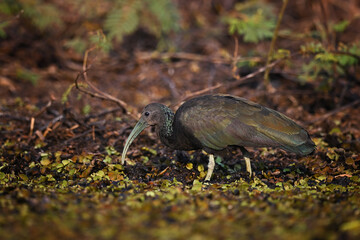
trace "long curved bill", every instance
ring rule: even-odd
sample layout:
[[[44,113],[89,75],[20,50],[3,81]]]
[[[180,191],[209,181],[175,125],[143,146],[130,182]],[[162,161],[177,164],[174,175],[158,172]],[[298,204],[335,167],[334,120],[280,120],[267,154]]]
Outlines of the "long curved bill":
[[[127,152],[129,147],[134,140],[148,125],[145,121],[141,118],[137,123],[130,134],[126,141],[122,154],[121,160],[121,164],[124,164],[126,155]]]

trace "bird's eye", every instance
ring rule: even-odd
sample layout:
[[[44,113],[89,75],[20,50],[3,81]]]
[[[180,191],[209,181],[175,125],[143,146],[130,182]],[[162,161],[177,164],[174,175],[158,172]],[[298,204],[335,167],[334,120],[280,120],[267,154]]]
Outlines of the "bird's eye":
[[[149,112],[145,112],[144,114],[145,116],[149,116],[151,114]]]

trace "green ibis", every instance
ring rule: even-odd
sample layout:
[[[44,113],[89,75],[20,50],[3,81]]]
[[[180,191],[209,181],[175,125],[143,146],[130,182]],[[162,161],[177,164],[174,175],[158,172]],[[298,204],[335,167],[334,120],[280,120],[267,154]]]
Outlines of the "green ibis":
[[[227,95],[215,94],[217,95],[207,95],[194,98],[183,103],[175,113],[165,105],[157,103],[152,103],[146,106],[142,112],[141,117],[130,134],[125,144],[122,155],[122,164],[124,164],[126,154],[130,145],[137,136],[148,126],[154,126],[156,133],[163,144],[173,149],[180,150],[191,150],[204,149],[209,155],[208,171],[205,180],[209,182],[215,165],[214,154],[216,155],[229,146],[239,146],[245,159],[247,172],[252,176],[250,161],[250,154],[244,147],[278,147],[287,151],[302,155],[307,155],[311,153],[315,150],[315,144],[311,139],[307,131],[292,120],[286,116],[272,109],[263,106],[243,98]]]

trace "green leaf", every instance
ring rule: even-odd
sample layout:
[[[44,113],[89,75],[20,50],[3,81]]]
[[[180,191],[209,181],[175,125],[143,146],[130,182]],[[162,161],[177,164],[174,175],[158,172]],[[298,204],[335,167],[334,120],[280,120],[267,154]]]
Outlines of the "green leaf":
[[[340,229],[343,231],[354,231],[356,229],[358,231],[360,231],[360,220],[354,220],[347,222],[341,225]]]
[[[139,24],[139,18],[138,11],[141,6],[141,1],[136,0],[129,2],[126,1],[117,8],[114,9],[108,14],[104,24],[104,27],[108,32],[109,39],[114,39],[121,41],[124,36],[128,34],[133,33],[137,28]]]
[[[340,128],[336,127],[332,129],[329,133],[330,135],[335,134],[340,134],[341,132]]]
[[[97,176],[101,177],[105,176],[105,174],[103,170],[99,170],[96,174]]]
[[[341,32],[345,31],[345,30],[348,26],[351,23],[347,20],[344,20],[340,22],[336,24],[335,24],[332,26],[333,30],[337,32]]]
[[[202,190],[202,184],[199,180],[195,179],[193,182],[193,185],[191,189],[193,192],[198,192]]]
[[[304,45],[302,45],[301,44],[300,49],[303,54],[313,53],[317,53],[324,52],[325,50],[322,44],[321,43],[311,42]]]
[[[18,68],[16,72],[16,76],[20,79],[25,80],[31,82],[33,86],[37,85],[38,82],[40,78],[40,75],[30,70],[28,70],[24,68]]]
[[[145,156],[141,156],[140,159],[142,160],[143,164],[145,164],[149,161],[149,157]]]
[[[284,49],[278,49],[274,56],[274,59],[281,59],[288,58],[292,55],[291,54],[290,50]]]
[[[111,42],[107,40],[107,39],[104,34],[100,31],[97,31],[96,34],[95,34],[90,37],[90,41],[91,43],[96,45],[99,48],[105,53],[107,53],[111,50],[112,46]]]
[[[35,162],[31,162],[29,165],[29,168],[34,168],[36,166]]]
[[[155,156],[156,154],[157,156],[157,151],[154,149],[153,149],[146,147],[141,147],[141,150],[147,151],[148,152]]]
[[[54,28],[55,25],[62,26],[63,24],[60,14],[59,10],[54,4],[41,2],[43,3],[39,4],[33,4],[32,1],[28,1],[30,2],[28,3],[23,4],[24,14],[24,15],[29,17],[34,25],[35,25],[38,29],[43,30],[51,28]]]
[[[147,0],[148,6],[148,8],[158,22],[158,24],[151,24],[152,26],[147,25],[146,22],[148,21],[144,21],[145,25],[149,26],[151,28],[149,28],[155,35],[159,37],[161,33],[162,32],[163,32],[167,33],[171,31],[175,31],[179,30],[179,23],[178,25],[179,18],[179,14],[175,6],[171,0]],[[156,26],[160,26],[161,27],[156,27]]]
[[[24,174],[19,174],[19,177],[24,181],[28,181],[28,177]]]
[[[264,15],[263,10],[259,8],[257,9],[255,14],[249,15],[240,19],[236,18],[230,17],[225,18],[225,22],[229,25],[229,33],[234,34],[236,33],[243,36],[244,41],[247,42],[257,43],[262,40],[266,39],[270,39],[273,35],[273,31],[275,27],[276,23],[275,22],[275,18]]]
[[[328,148],[327,151],[326,155],[329,159],[337,161],[339,158],[340,157],[338,153],[334,151],[337,149],[336,148]]]
[[[74,83],[70,85],[69,86],[63,94],[61,99],[61,103],[63,104],[67,102],[68,101],[68,97],[73,87],[75,87],[75,84]]]
[[[154,191],[148,191],[145,193],[146,197],[151,197],[152,198],[156,197],[156,195]]]
[[[226,167],[224,163],[222,163],[222,159],[223,160],[220,156],[216,156],[215,161],[215,163],[224,168]]]
[[[204,172],[204,167],[201,163],[201,165],[198,165],[197,169],[200,173],[203,172]]]
[[[11,15],[15,9],[15,7],[5,1],[1,1],[3,2],[0,2],[0,12],[5,14],[7,15]],[[19,10],[17,9],[16,9],[17,11]]]
[[[319,60],[325,62],[337,62],[338,60],[333,53],[327,52],[323,52],[325,53],[319,53],[315,55],[314,59]]]
[[[188,163],[187,162],[186,167],[188,170],[192,170],[193,168],[193,163]]]
[[[46,176],[46,180],[51,182],[55,182],[57,180],[52,176],[54,175],[48,174]]]
[[[292,171],[288,168],[284,168],[283,171],[285,173],[290,172]]]
[[[85,51],[88,45],[86,41],[85,40],[80,38],[81,37],[74,37],[76,38],[66,40],[64,44],[65,47],[70,48],[74,50],[78,53],[83,54]]]
[[[1,38],[5,38],[6,37],[6,33],[4,29],[10,24],[10,21],[5,21],[1,23],[0,24],[0,36]]]
[[[110,156],[106,156],[104,160],[102,161],[105,163],[109,164],[113,161],[112,160]]]
[[[106,147],[105,148],[105,149],[108,155],[117,155],[117,156],[121,154],[112,146],[108,146]]]
[[[90,104],[86,104],[83,108],[82,111],[84,115],[88,115],[91,111],[91,105]]]
[[[0,173],[0,180],[1,180],[5,179],[6,175],[5,173],[1,172]]]
[[[70,163],[72,163],[72,160],[70,159],[65,159],[67,160],[62,160],[62,164],[65,166],[69,164]]]

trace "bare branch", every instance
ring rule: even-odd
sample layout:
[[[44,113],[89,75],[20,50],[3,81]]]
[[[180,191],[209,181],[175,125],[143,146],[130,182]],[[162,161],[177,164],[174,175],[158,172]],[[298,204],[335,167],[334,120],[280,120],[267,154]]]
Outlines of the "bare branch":
[[[137,119],[137,116],[127,110],[129,107],[127,103],[107,93],[102,91],[99,89],[89,81],[86,77],[86,73],[88,69],[78,74],[75,80],[75,85],[76,87],[79,91],[91,96],[91,97],[95,97],[103,100],[107,100],[115,103],[121,107],[124,113],[128,114],[129,115],[135,119]],[[87,84],[94,92],[88,90],[80,87],[79,82],[78,82],[81,76],[83,76],[84,80]]]
[[[224,86],[226,84],[222,83],[219,83],[214,86],[203,89],[198,91],[185,94],[185,96],[182,96],[179,101],[171,106],[174,106],[177,108],[183,102],[189,99],[203,94],[208,92],[219,88]],[[266,66],[263,67],[258,69],[258,70],[247,75],[238,79],[234,82],[230,84],[226,85],[226,90],[228,90],[242,83],[246,82],[246,80],[248,80],[258,75],[266,70]],[[278,59],[270,64],[269,65],[268,67],[272,67],[279,63],[281,60],[282,59]]]
[[[221,57],[211,57],[198,54],[189,53],[181,52],[169,53],[147,52],[136,52],[136,57],[138,61],[146,61],[156,59],[169,59],[171,58],[188,60],[195,61],[204,62],[208,62],[220,64],[232,64],[235,60],[235,62],[244,61],[260,61],[263,59],[259,57],[236,57],[235,59],[232,57],[227,58]]]
[[[280,26],[286,7],[288,3],[288,0],[284,0],[281,8],[276,26],[271,43],[268,54],[266,64],[266,68],[264,76],[264,82],[265,86],[270,92],[274,92],[276,90],[271,86],[270,82],[269,77],[270,68],[271,68],[270,64],[269,64],[273,54]]]
[[[344,111],[349,108],[353,107],[360,103],[360,99],[359,99],[341,107],[335,109],[319,117],[315,118],[312,120],[308,122],[308,124],[312,124],[316,123],[321,122],[338,113]]]
[[[95,46],[85,51],[82,69],[82,72],[78,73],[77,78],[76,76],[75,83],[76,89],[77,89],[81,92],[91,96],[94,97],[104,100],[112,101],[118,105],[122,108],[123,112],[131,116],[132,118],[137,119],[137,118],[136,114],[134,114],[128,111],[129,106],[126,102],[119,99],[103,91],[102,91],[98,88],[90,81],[89,80],[87,76],[87,72],[91,67],[92,66],[88,64],[88,57],[90,53],[91,52],[100,48],[97,44]],[[88,90],[80,87],[79,80],[81,76],[82,76],[85,83],[90,87],[91,91]]]

